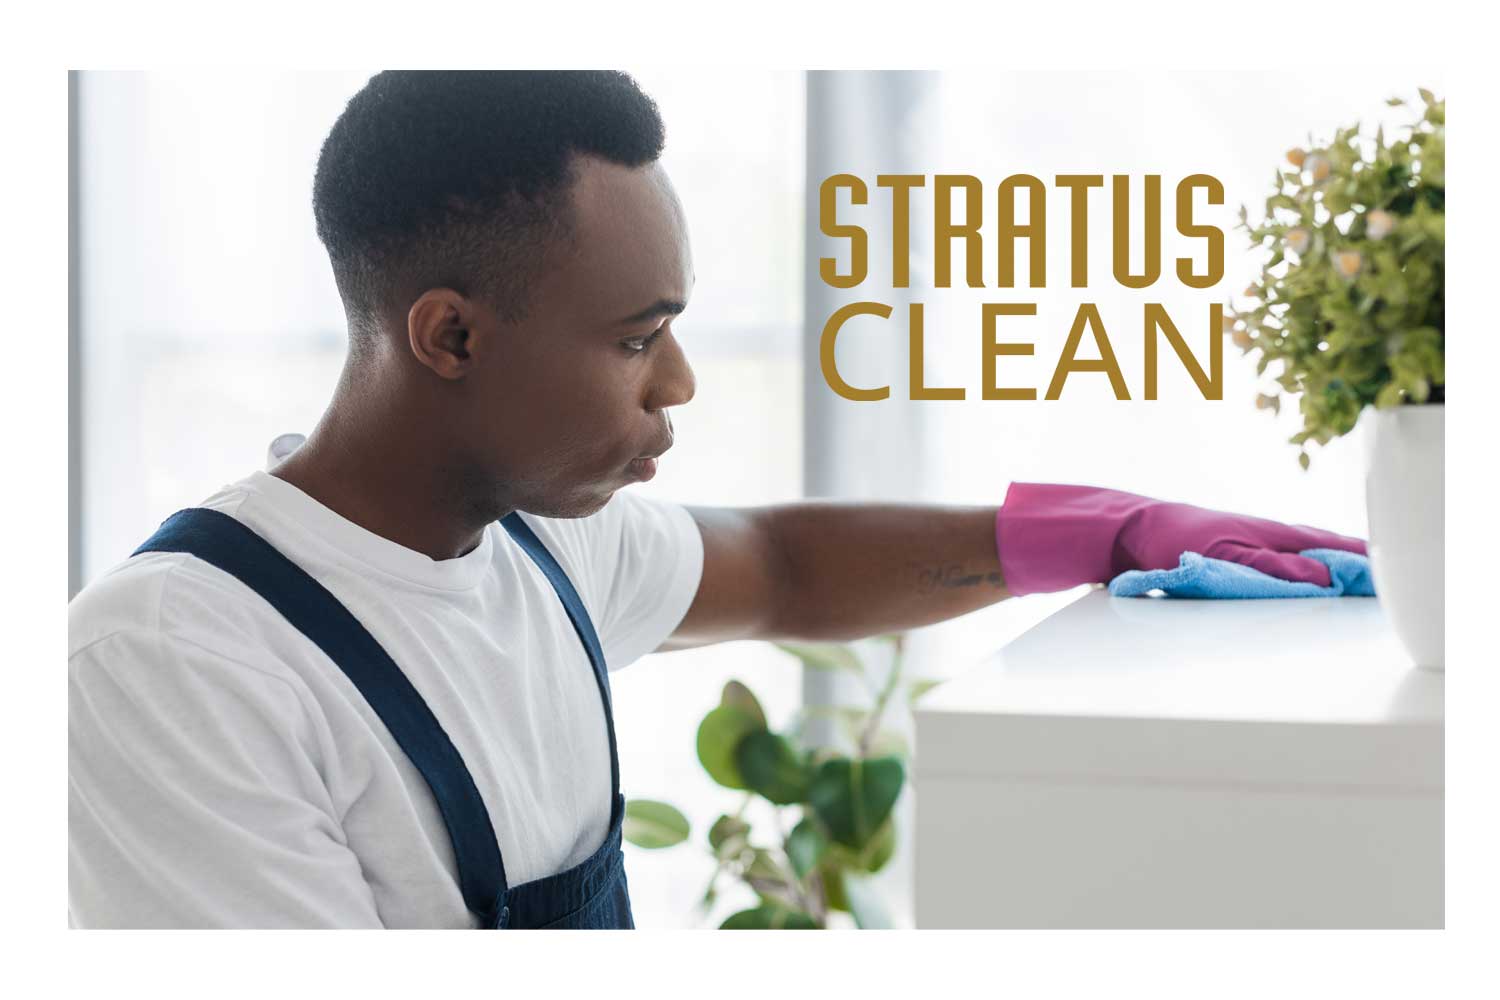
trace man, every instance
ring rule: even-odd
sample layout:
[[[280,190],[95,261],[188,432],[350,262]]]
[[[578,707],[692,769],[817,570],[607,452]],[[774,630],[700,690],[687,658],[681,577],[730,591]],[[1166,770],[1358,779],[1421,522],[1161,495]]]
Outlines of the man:
[[[1104,581],[1124,569],[1172,567],[1185,549],[1238,560],[1277,575],[1327,584],[1327,568],[1295,552],[1320,545],[1363,550],[1359,540],[1090,487],[1014,484],[1003,508],[814,503],[748,509],[680,508],[621,490],[651,477],[672,443],[671,410],[693,399],[694,377],[671,325],[693,294],[694,275],[682,209],[658,161],[665,135],[654,104],[621,73],[380,73],[353,98],[325,141],[314,182],[314,213],[349,320],[348,360],[326,414],[302,445],[269,472],[256,472],[170,519],[134,556],[94,581],[70,605],[70,920],[84,926],[631,927],[619,842],[621,803],[607,673],[651,652],[735,639],[846,639],[940,622],[1015,594]]]

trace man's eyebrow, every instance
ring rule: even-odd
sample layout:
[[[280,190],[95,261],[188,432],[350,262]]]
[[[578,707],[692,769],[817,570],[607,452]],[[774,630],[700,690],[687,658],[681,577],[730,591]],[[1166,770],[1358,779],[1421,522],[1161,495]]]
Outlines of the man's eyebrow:
[[[619,320],[616,325],[625,325],[643,322],[658,316],[674,316],[683,312],[688,304],[684,301],[669,299],[661,299],[636,313]]]

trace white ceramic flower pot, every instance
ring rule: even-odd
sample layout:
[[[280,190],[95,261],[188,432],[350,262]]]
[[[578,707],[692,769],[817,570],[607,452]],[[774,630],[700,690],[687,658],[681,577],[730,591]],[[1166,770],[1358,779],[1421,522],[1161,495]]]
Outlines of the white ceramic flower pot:
[[[1444,670],[1444,405],[1403,405],[1385,410],[1365,410],[1366,497],[1369,526],[1368,548],[1376,593],[1382,609],[1415,665]]]

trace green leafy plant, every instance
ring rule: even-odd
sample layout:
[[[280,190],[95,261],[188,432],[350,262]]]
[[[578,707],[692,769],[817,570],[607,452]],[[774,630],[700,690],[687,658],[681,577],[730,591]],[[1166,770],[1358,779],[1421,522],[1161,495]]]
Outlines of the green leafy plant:
[[[756,894],[758,904],[730,915],[720,926],[725,929],[824,929],[832,911],[848,912],[860,928],[889,924],[874,895],[864,891],[865,879],[882,869],[894,853],[896,837],[892,813],[904,784],[910,750],[900,733],[882,724],[892,704],[902,698],[908,706],[938,682],[903,679],[903,636],[880,637],[890,648],[890,666],[881,683],[874,680],[875,671],[854,645],[775,643],[809,669],[847,672],[861,681],[870,700],[867,706],[804,706],[784,733],[772,730],[757,697],[736,679],[725,684],[719,704],[706,713],[696,733],[697,757],[709,776],[723,788],[746,792],[737,812],[720,815],[706,834],[715,869],[700,905],[705,913],[714,905],[723,876],[740,880]],[[626,805],[623,836],[637,846],[656,849],[674,846],[690,838],[690,823],[674,806],[657,800],[629,799]],[[809,719],[831,718],[842,745],[807,749],[799,743]],[[758,797],[771,805],[775,834],[762,836],[744,817],[747,807]],[[797,813],[789,827],[783,809]]]
[[[1379,128],[1369,152],[1362,148],[1359,125],[1337,130],[1332,141],[1287,153],[1292,170],[1278,170],[1262,223],[1251,227],[1243,205],[1238,218],[1252,245],[1272,250],[1259,279],[1243,292],[1257,304],[1225,312],[1226,331],[1243,354],[1258,351],[1257,373],[1263,375],[1274,361],[1282,365],[1274,380],[1286,393],[1299,394],[1304,428],[1288,440],[1302,447],[1297,458],[1305,470],[1309,464],[1306,442],[1324,443],[1353,429],[1363,409],[1444,401],[1444,294],[1445,104],[1423,88],[1421,116],[1389,144]],[[1257,407],[1280,412],[1280,393],[1258,393]],[[1407,102],[1393,96],[1386,104],[1399,107]]]

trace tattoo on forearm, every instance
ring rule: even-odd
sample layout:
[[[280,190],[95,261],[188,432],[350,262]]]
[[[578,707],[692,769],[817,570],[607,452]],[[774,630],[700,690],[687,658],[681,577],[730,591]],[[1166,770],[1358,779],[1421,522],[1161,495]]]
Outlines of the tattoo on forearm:
[[[1003,586],[1003,578],[1001,572],[978,573],[966,574],[960,564],[951,564],[946,566],[932,567],[919,570],[917,586],[919,593],[929,593],[938,589],[950,589],[986,585],[999,588]]]

